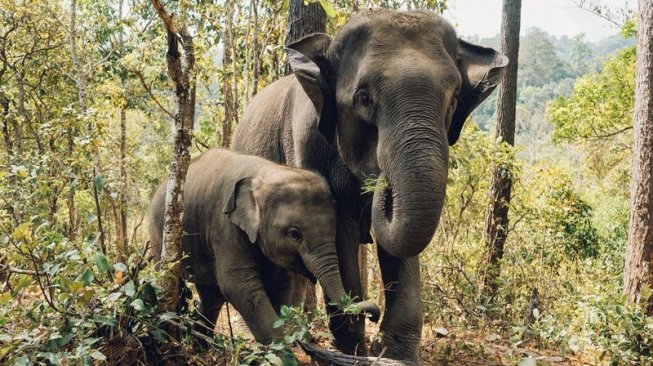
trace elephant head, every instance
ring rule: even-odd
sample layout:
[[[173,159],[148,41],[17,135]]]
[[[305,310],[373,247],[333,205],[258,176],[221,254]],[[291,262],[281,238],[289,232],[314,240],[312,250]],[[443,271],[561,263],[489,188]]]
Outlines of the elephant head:
[[[341,278],[335,244],[336,228],[335,209],[328,185],[324,179],[315,173],[291,168],[279,168],[275,165],[275,169],[264,170],[259,176],[240,179],[235,185],[223,211],[235,225],[241,229],[252,244],[259,245],[264,255],[274,263],[288,270],[303,274],[314,282],[318,280],[329,300],[337,300],[346,294]],[[371,320],[377,321],[380,315],[379,306],[367,301],[355,303],[363,312],[370,314]]]
[[[333,40],[326,34],[312,34],[289,46],[289,62],[297,79],[317,111],[319,129],[327,139],[336,143],[341,157],[350,170],[361,180],[378,176],[372,211],[372,225],[379,243],[386,251],[397,257],[410,257],[419,254],[430,242],[437,226],[444,201],[448,167],[448,147],[457,141],[464,123],[471,111],[489,95],[498,84],[508,62],[506,57],[492,49],[473,45],[457,38],[454,29],[438,15],[426,11],[397,12],[382,10],[372,10],[355,15],[338,33]]]

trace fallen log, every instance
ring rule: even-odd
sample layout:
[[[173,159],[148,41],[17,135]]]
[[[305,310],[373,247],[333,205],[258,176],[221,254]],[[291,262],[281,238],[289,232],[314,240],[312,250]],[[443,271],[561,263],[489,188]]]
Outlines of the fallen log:
[[[302,349],[310,356],[321,364],[327,366],[418,366],[414,363],[409,361],[401,361],[387,358],[377,357],[368,357],[347,355],[340,352],[323,349],[300,341],[299,344]]]

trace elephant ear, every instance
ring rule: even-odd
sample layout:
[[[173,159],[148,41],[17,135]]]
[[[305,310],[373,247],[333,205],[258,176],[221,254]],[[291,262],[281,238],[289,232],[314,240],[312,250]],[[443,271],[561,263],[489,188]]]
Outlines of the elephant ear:
[[[487,48],[471,44],[459,39],[458,42],[458,54],[457,65],[462,78],[462,85],[457,102],[457,106],[452,119],[448,133],[448,139],[449,145],[455,144],[459,138],[464,122],[472,111],[484,100],[489,96],[499,83],[504,74],[509,61],[507,57],[491,48]]]
[[[296,42],[289,45],[286,49],[288,56],[288,63],[293,73],[304,91],[315,108],[318,118],[318,128],[320,132],[329,142],[333,142],[335,134],[335,119],[329,113],[329,106],[333,105],[334,97],[327,81],[330,70],[330,66],[326,56],[328,48],[331,43],[331,37],[323,33],[314,33],[300,39]]]
[[[237,181],[223,209],[223,213],[226,214],[231,221],[246,233],[251,243],[256,243],[259,230],[260,219],[259,208],[254,195],[254,188],[258,183],[258,179],[250,177],[246,177]]]

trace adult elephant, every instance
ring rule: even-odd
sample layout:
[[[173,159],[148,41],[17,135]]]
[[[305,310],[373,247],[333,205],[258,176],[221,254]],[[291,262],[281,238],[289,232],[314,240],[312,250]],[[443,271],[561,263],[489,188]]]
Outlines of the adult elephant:
[[[371,347],[376,354],[386,347],[385,356],[398,359],[417,360],[422,324],[419,260],[418,255],[430,243],[438,223],[445,196],[448,166],[448,146],[455,143],[470,112],[491,93],[496,86],[508,61],[506,57],[492,49],[476,46],[458,39],[453,28],[441,16],[425,11],[398,12],[386,10],[369,10],[356,15],[332,38],[325,34],[312,34],[289,46],[288,55],[293,74],[279,80],[262,90],[251,102],[234,134],[233,146],[236,150],[319,172],[329,182],[336,201],[338,228],[336,242],[345,289],[360,297],[361,291],[358,264],[358,244],[370,242],[370,225],[378,242],[378,255],[385,288],[385,311],[381,328],[382,338]],[[349,353],[364,353],[364,322],[332,316],[330,324],[338,348]],[[361,194],[361,184],[374,177],[377,185],[373,194]]]

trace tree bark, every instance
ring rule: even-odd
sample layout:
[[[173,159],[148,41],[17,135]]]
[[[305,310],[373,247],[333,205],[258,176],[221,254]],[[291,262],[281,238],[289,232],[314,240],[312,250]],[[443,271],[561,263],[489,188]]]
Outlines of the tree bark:
[[[126,263],[129,254],[128,251],[127,214],[127,199],[128,181],[126,164],[127,154],[127,116],[128,94],[127,89],[126,76],[121,76],[121,84],[125,99],[120,108],[120,180],[121,185],[119,196],[119,214],[116,246],[119,260]],[[121,25],[118,37],[120,48],[124,49],[124,32]],[[118,4],[119,8],[119,20],[123,21],[123,12],[124,0],[120,0]],[[125,74],[128,72],[125,69]]]
[[[181,260],[182,254],[181,241],[183,233],[182,225],[184,212],[183,197],[183,187],[190,160],[190,150],[192,139],[195,109],[196,82],[194,70],[194,48],[193,39],[183,24],[176,29],[172,17],[167,13],[159,0],[151,0],[153,5],[166,27],[168,40],[167,63],[169,77],[173,81],[177,111],[175,115],[175,126],[176,132],[174,140],[173,156],[167,185],[163,234],[161,268],[169,270],[161,280],[160,287],[163,292],[161,297],[163,310],[175,312],[177,308],[179,293],[179,280],[181,272]],[[183,46],[183,56],[179,51],[178,44],[180,40]]]
[[[128,245],[127,222],[127,196],[128,182],[126,164],[126,149],[127,129],[126,125],[127,121],[126,116],[126,107],[122,106],[120,110],[120,177],[121,185],[119,197],[120,203],[120,213],[119,220],[120,224],[119,233],[117,240],[117,249],[119,260],[125,262],[128,256]]]
[[[252,85],[250,98],[256,95],[258,91],[259,74],[260,72],[258,39],[259,35],[258,14],[258,0],[251,0],[251,8],[253,20],[253,40],[252,63],[253,67],[252,74]]]
[[[647,299],[642,299],[642,290],[646,287],[653,288],[653,4],[648,0],[639,0],[637,43],[636,78],[636,83],[634,113],[634,153],[632,167],[631,200],[631,208],[628,246],[626,256],[624,275],[624,292],[627,296],[629,303],[638,303],[643,300],[647,302],[647,311],[649,315],[653,315],[653,296]]]
[[[86,76],[78,56],[76,42],[76,8],[77,0],[71,0],[70,9],[70,27],[69,38],[71,57],[72,62],[76,72],[77,81],[78,100],[81,111],[85,113],[87,109],[86,106],[85,94],[86,88]]]
[[[226,30],[224,38],[223,53],[223,73],[222,88],[224,107],[224,116],[222,124],[222,137],[221,146],[226,148],[230,147],[233,123],[237,112],[235,109],[235,98],[232,80],[235,75],[235,71],[233,60],[233,49],[232,45],[233,41],[232,27],[233,23],[233,3],[227,0],[226,7]]]
[[[288,31],[286,35],[285,44],[289,45],[297,41],[307,35],[318,32],[326,32],[327,17],[325,12],[319,2],[312,2],[304,6],[304,0],[290,0],[289,5]],[[286,61],[284,68],[286,76],[292,72],[288,64]]]
[[[500,261],[503,256],[505,242],[508,232],[508,214],[511,197],[512,179],[511,167],[505,163],[493,167],[491,186],[490,191],[491,201],[486,215],[485,232],[487,262],[483,282],[483,293],[492,299],[495,295],[497,288],[497,278],[500,274]],[[510,62],[498,90],[496,135],[505,143],[514,146],[517,86],[517,78],[521,5],[521,0],[503,0],[501,35],[502,51],[509,58]]]

